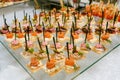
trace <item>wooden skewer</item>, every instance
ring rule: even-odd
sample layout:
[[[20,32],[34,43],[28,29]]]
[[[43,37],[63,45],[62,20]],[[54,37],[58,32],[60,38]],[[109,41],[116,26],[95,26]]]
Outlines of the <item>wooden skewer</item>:
[[[68,45],[69,45],[67,41],[66,45],[67,45],[67,49],[68,59],[70,59],[69,52],[69,46]]]
[[[26,33],[25,36],[25,51],[28,51],[27,40]]]
[[[60,2],[61,7],[63,8],[64,6],[63,0],[59,0]]]
[[[100,26],[99,38],[99,45],[101,42],[101,36],[102,26]]]
[[[50,62],[49,51],[48,50],[48,46],[46,46],[46,51],[48,59],[49,63]]]
[[[43,50],[41,44],[41,43],[38,36],[37,38],[40,50]]]
[[[43,27],[43,39],[45,42],[45,27]]]
[[[72,27],[70,30],[70,45],[72,42]]]
[[[107,33],[108,29],[107,31],[108,26],[108,22],[107,21],[106,26],[105,34],[107,34]]]
[[[67,14],[69,14],[69,10],[68,7],[69,3],[68,0],[67,1]]]
[[[25,9],[23,12],[25,18]]]
[[[39,4],[37,0],[34,0],[35,6],[35,8],[38,8],[36,9],[40,8]]]
[[[59,32],[61,32],[60,27],[59,21],[58,23],[58,28]]]
[[[39,27],[40,25],[41,18],[39,14],[39,16]]]
[[[15,25],[15,41],[17,36],[17,34],[16,36],[17,24],[16,17],[16,13],[14,11],[14,15]]]
[[[75,46],[74,38],[73,35],[71,35],[73,47]]]
[[[86,44],[88,33],[88,32],[87,30],[85,37],[85,40],[84,40]]]
[[[90,0],[89,4],[90,6],[93,0]]]
[[[27,29],[28,39],[30,42],[30,37],[29,30],[30,30],[28,25]]]
[[[57,50],[55,38],[53,36],[53,39],[55,50]]]
[[[56,28],[56,42],[58,42],[58,28]]]
[[[22,33],[22,30],[20,22],[19,23],[20,32]]]

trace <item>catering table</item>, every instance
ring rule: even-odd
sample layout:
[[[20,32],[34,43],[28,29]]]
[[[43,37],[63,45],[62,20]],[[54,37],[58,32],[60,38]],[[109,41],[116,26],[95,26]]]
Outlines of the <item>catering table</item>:
[[[119,46],[108,55],[102,59],[90,68],[76,78],[74,79],[77,80],[94,80],[92,79],[97,80],[119,80],[120,78],[120,68],[119,70],[120,66],[120,57],[119,59],[120,53],[119,54],[120,48],[120,46]],[[8,51],[4,49],[4,47],[0,42],[0,80],[32,80],[32,79],[29,75],[17,62],[9,53]],[[33,7],[29,5],[33,5],[31,4],[19,4],[19,5],[8,7],[9,8],[0,9],[0,25],[3,25],[3,21],[2,16],[4,13],[7,19],[7,23],[9,24],[11,23],[11,19],[15,18],[13,17],[14,11],[17,13],[17,17],[21,20],[22,20],[22,17],[18,17],[23,15],[23,9],[27,11],[25,12],[29,12],[28,13],[32,11],[33,9]]]

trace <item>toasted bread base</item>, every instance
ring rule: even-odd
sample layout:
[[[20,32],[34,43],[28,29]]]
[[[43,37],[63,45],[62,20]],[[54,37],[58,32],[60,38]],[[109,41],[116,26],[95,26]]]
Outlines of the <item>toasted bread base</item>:
[[[25,58],[30,58],[35,55],[32,55],[36,53],[31,54],[31,53],[26,54],[28,55],[24,54],[22,53],[24,52],[19,53]]]
[[[43,60],[47,58],[47,55],[42,57],[42,55],[41,57],[39,53],[35,53],[35,56],[39,57],[40,60]],[[40,53],[43,54],[47,54],[45,53]]]
[[[48,72],[46,69],[45,73],[46,72],[50,75],[48,76],[53,76],[60,72],[61,71],[63,67],[59,67],[61,68],[58,68],[53,71]],[[45,65],[44,67],[46,67]]]
[[[37,39],[37,36],[32,36],[31,39],[34,43]]]
[[[33,73],[38,71],[39,70],[43,67],[43,65],[39,66],[35,67],[37,68],[32,68],[29,64],[27,66],[30,71],[33,72]]]
[[[56,64],[64,63],[65,59],[65,56],[64,56],[60,59],[56,59],[55,57],[56,53],[55,53],[50,56],[56,60]],[[59,53],[62,54],[64,53]]]
[[[79,42],[83,41],[83,38],[81,37],[77,38],[79,39],[74,39],[74,40],[76,43]]]
[[[88,52],[89,54],[89,50],[85,50],[81,49],[79,50],[82,51],[82,52],[87,54]]]
[[[15,50],[23,46],[21,44],[20,42],[19,44],[14,46],[14,45],[11,44],[11,48]]]
[[[51,76],[53,76],[60,72],[62,69],[63,68],[58,68],[60,69],[57,69],[53,72],[47,73]]]
[[[79,70],[80,68],[81,67],[76,64],[76,67],[78,68],[74,69],[67,69],[67,66],[65,64],[64,69],[67,74],[70,74]]]
[[[65,38],[58,38],[59,41],[62,42],[69,40],[69,38],[67,37],[63,37]]]
[[[63,45],[60,49],[57,49],[57,51],[63,51],[64,47]],[[51,49],[54,49],[54,46],[50,46]]]
[[[12,42],[10,41],[14,40],[14,36],[13,38],[6,38],[5,36],[5,40],[8,42]]]
[[[100,51],[98,50],[94,47],[92,50],[96,53],[100,54],[106,51],[106,48],[104,51]]]
[[[75,54],[69,56],[73,57],[75,60],[79,60],[87,58],[83,55],[82,56],[78,54],[77,56],[72,56]]]
[[[92,39],[88,41],[91,43],[95,43],[97,40],[97,38],[95,37]]]

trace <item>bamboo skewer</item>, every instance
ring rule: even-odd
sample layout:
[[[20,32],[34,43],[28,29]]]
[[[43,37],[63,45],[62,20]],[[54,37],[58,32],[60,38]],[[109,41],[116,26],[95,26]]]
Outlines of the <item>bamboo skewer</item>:
[[[65,7],[64,6],[64,4],[63,0],[59,0],[60,2],[61,8]]]

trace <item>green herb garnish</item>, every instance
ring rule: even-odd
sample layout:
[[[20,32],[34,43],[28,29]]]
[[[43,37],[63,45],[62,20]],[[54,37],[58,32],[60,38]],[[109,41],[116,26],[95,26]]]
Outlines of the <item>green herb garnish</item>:
[[[90,50],[91,50],[90,45],[88,44],[86,44],[86,48]]]
[[[84,56],[84,53],[79,51],[78,54],[82,56],[83,54]]]
[[[73,48],[73,52],[74,54],[77,50],[75,45]]]
[[[111,40],[107,39],[106,40],[107,42],[111,44],[113,42]]]
[[[55,49],[54,50],[53,49],[54,53],[64,53],[61,51],[59,51]]]
[[[33,22],[36,22],[36,19],[33,18],[33,20],[32,18]]]
[[[34,51],[33,47],[32,49],[31,47],[28,51],[28,52],[33,53]]]
[[[74,64],[73,68],[74,66],[74,70],[77,70],[77,66]]]
[[[42,50],[39,50],[39,53],[44,53],[46,51]]]

